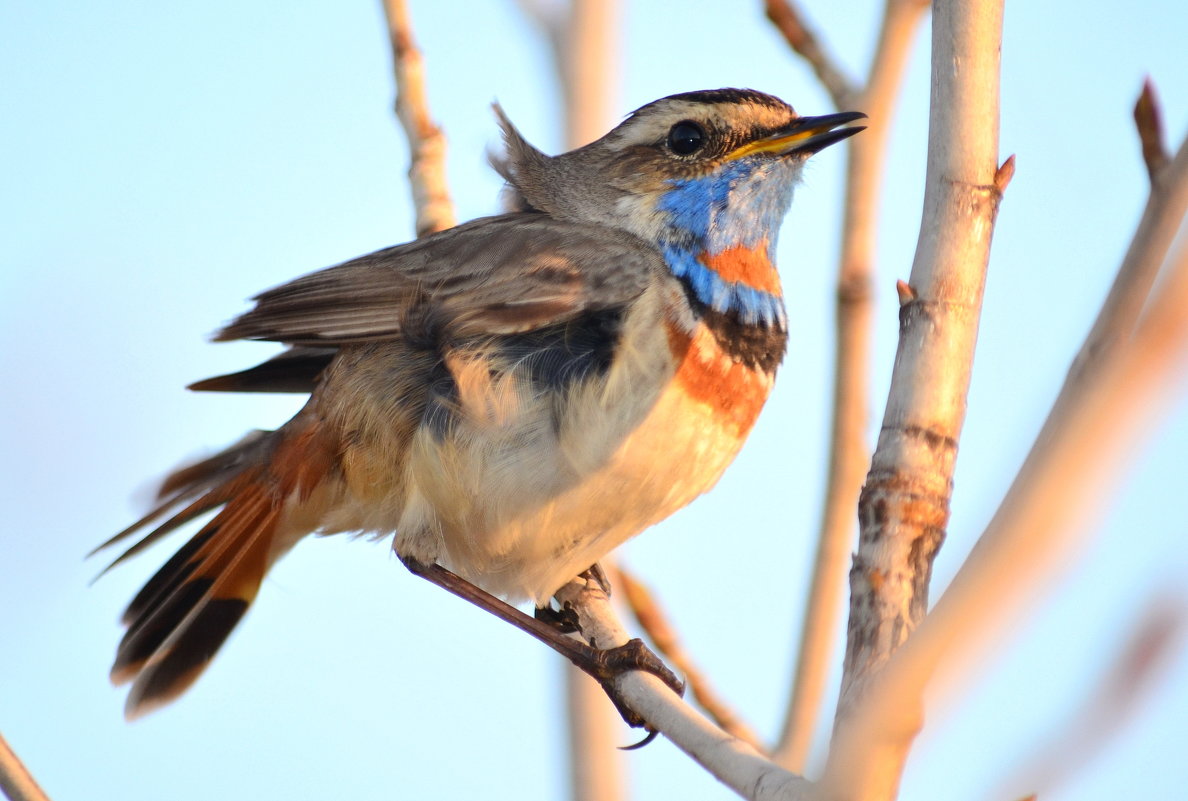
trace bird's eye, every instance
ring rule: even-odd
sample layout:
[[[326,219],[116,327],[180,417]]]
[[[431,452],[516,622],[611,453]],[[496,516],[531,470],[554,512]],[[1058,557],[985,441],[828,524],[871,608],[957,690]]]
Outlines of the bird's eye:
[[[670,129],[667,140],[667,145],[671,151],[678,155],[689,155],[697,151],[705,144],[706,134],[700,125],[691,121],[683,121],[677,123]]]

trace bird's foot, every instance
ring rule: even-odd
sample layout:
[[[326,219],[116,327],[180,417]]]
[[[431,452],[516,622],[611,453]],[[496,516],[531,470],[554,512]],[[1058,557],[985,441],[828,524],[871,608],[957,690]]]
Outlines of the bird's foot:
[[[635,638],[620,646],[604,650],[588,646],[567,656],[573,664],[598,682],[625,722],[632,727],[645,727],[649,733],[644,740],[628,749],[638,748],[651,741],[657,733],[646,721],[627,704],[616,684],[616,679],[624,673],[632,671],[642,671],[657,677],[679,696],[683,696],[685,685],[640,639]]]
[[[558,609],[551,606],[544,606],[534,608],[534,618],[539,621],[552,627],[562,634],[570,634],[580,631],[580,626],[576,615],[569,608]]]

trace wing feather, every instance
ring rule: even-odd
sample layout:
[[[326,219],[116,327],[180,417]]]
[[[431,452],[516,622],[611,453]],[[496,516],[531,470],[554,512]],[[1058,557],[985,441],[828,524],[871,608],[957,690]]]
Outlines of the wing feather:
[[[564,322],[587,312],[622,306],[641,294],[664,264],[658,251],[634,235],[601,226],[560,221],[533,212],[484,218],[407,244],[389,248],[300,278],[256,296],[256,306],[230,323],[215,337],[219,340],[248,339],[276,341],[303,346],[339,345],[398,338],[429,319],[455,336],[514,334]]]

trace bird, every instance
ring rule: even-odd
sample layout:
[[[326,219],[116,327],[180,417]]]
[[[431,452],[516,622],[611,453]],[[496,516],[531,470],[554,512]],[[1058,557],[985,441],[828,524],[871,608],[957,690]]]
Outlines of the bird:
[[[860,111],[803,117],[777,97],[754,90],[725,88],[674,94],[639,107],[600,140],[553,157],[530,145],[496,103],[505,152],[491,162],[505,181],[505,211],[329,267],[263,292],[213,338],[281,343],[286,349],[256,367],[191,384],[197,391],[309,393],[307,404],[278,429],[253,431],[225,450],[167,475],[149,512],[95,550],[126,543],[110,570],[190,521],[213,514],[148,581],[128,605],[110,678],[130,685],[124,713],[132,719],[174,700],[197,679],[251,605],[269,568],[305,536],[360,532],[391,538],[395,553],[411,570],[479,603],[549,605],[552,594],[624,542],[710,490],[738,452],[770,393],[787,345],[788,323],[775,256],[778,234],[807,157],[862,130]],[[516,611],[538,630],[553,628]]]

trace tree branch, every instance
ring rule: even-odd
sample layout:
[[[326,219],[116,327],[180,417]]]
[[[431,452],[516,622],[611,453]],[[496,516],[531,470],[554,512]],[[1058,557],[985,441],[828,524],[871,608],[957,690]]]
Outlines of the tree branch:
[[[1071,562],[1125,458],[1154,426],[1155,412],[1184,368],[1188,347],[1188,243],[1184,243],[1165,271],[1167,277],[1157,295],[1136,299],[1134,276],[1157,275],[1172,240],[1144,214],[1103,310],[1074,363],[1042,429],[995,516],[933,610],[872,683],[859,706],[851,703],[839,721],[823,784],[841,798],[883,798],[885,793],[869,791],[896,780],[918,725],[924,688],[939,670],[967,664],[974,648],[982,648],[1060,568]],[[1175,158],[1161,174],[1154,216],[1171,215],[1180,226],[1188,207],[1188,137]],[[1135,323],[1127,314],[1106,314],[1107,309],[1121,308],[1120,295],[1148,309]]]
[[[694,710],[654,676],[636,671],[623,674],[614,680],[615,689],[629,706],[701,766],[741,796],[752,801],[800,801],[810,799],[813,785],[801,777],[779,768],[742,741],[724,732]],[[592,645],[605,649],[627,643],[628,636],[612,611],[608,598],[596,582],[576,580],[563,587],[556,595],[557,600],[576,613],[582,636]]]
[[[393,56],[393,67],[397,90],[395,112],[407,135],[410,149],[409,179],[416,211],[416,233],[418,237],[455,226],[455,219],[445,173],[446,140],[443,133],[430,117],[424,82],[424,66],[421,54],[415,43],[405,0],[384,0],[383,4],[387,21]]]
[[[1026,763],[1007,773],[1008,777],[993,794],[986,795],[987,801],[1016,797],[1021,788],[1047,799],[1071,778],[1126,729],[1126,724],[1153,688],[1171,653],[1188,628],[1188,612],[1181,598],[1175,598],[1164,591],[1149,599],[1143,612],[1133,623],[1124,643],[1115,649],[1113,661],[1108,670],[1101,671],[1095,686],[1088,691],[1078,709],[1043,744],[1028,749]]]
[[[901,308],[901,336],[881,433],[859,504],[860,537],[850,576],[851,596],[847,646],[834,740],[855,730],[852,721],[865,687],[925,614],[932,563],[947,526],[957,444],[963,422],[994,219],[1010,172],[1008,164],[996,170],[999,64],[1002,12],[1001,1],[954,2],[937,3],[933,23],[929,155],[921,229],[905,303]],[[917,708],[896,717],[897,737],[876,740],[881,749],[862,753],[868,763],[849,780],[832,777],[845,791],[841,797],[888,800],[896,796],[900,772],[919,720]]]
[[[1083,537],[1109,492],[1123,463],[1155,425],[1158,407],[1167,405],[1170,388],[1177,384],[1188,357],[1188,247],[1186,243],[1173,258],[1165,284],[1131,338],[1107,351],[1078,376],[1070,374],[1027,459],[995,515],[934,609],[870,685],[860,705],[840,721],[822,784],[838,798],[879,798],[868,790],[886,783],[888,773],[897,776],[918,724],[924,689],[937,673],[968,664],[975,650],[982,650],[1047,582],[1083,549]]]
[[[49,801],[48,797],[2,735],[0,735],[0,789],[10,801]]]
[[[831,97],[836,107],[842,109],[850,106],[856,94],[854,86],[835,61],[820,44],[814,32],[807,26],[799,9],[789,0],[765,0],[765,14],[783,36],[790,47],[808,62]]]
[[[751,727],[734,712],[720,696],[680,642],[676,632],[669,623],[663,610],[646,587],[620,566],[614,572],[614,587],[621,592],[636,620],[665,661],[679,674],[683,676],[689,691],[696,702],[725,732],[747,743],[758,751],[762,750],[761,740]]]
[[[934,13],[929,155],[921,229],[910,280],[910,299],[900,308],[901,336],[882,428],[859,506],[860,540],[852,571],[849,633],[839,714],[843,716],[860,694],[862,684],[903,641],[925,613],[932,563],[947,526],[958,440],[963,422],[994,219],[1012,163],[996,171],[999,50],[1002,10],[1000,0],[937,3]]]
[[[1188,208],[1188,149],[1187,140],[1173,159],[1148,157],[1146,161],[1151,178],[1150,193],[1137,229],[1101,310],[1071,369],[1074,377],[1082,371],[1086,363],[1100,357],[1102,351],[1116,345],[1120,337],[1128,336],[1148,299],[1162,260],[1174,237]],[[1146,154],[1156,141],[1158,152],[1163,153],[1163,135],[1158,122],[1160,116],[1150,81],[1144,84],[1136,109],[1136,121],[1139,137]]]
[[[889,0],[886,5],[876,52],[869,69],[866,88],[854,99],[855,107],[869,115],[867,131],[849,143],[840,261],[838,273],[834,396],[829,468],[813,571],[788,709],[774,759],[787,769],[802,773],[812,741],[831,662],[841,608],[843,578],[852,547],[859,490],[869,464],[867,435],[873,294],[872,289],[877,233],[877,212],[893,109],[914,33],[929,3],[918,0]]]

